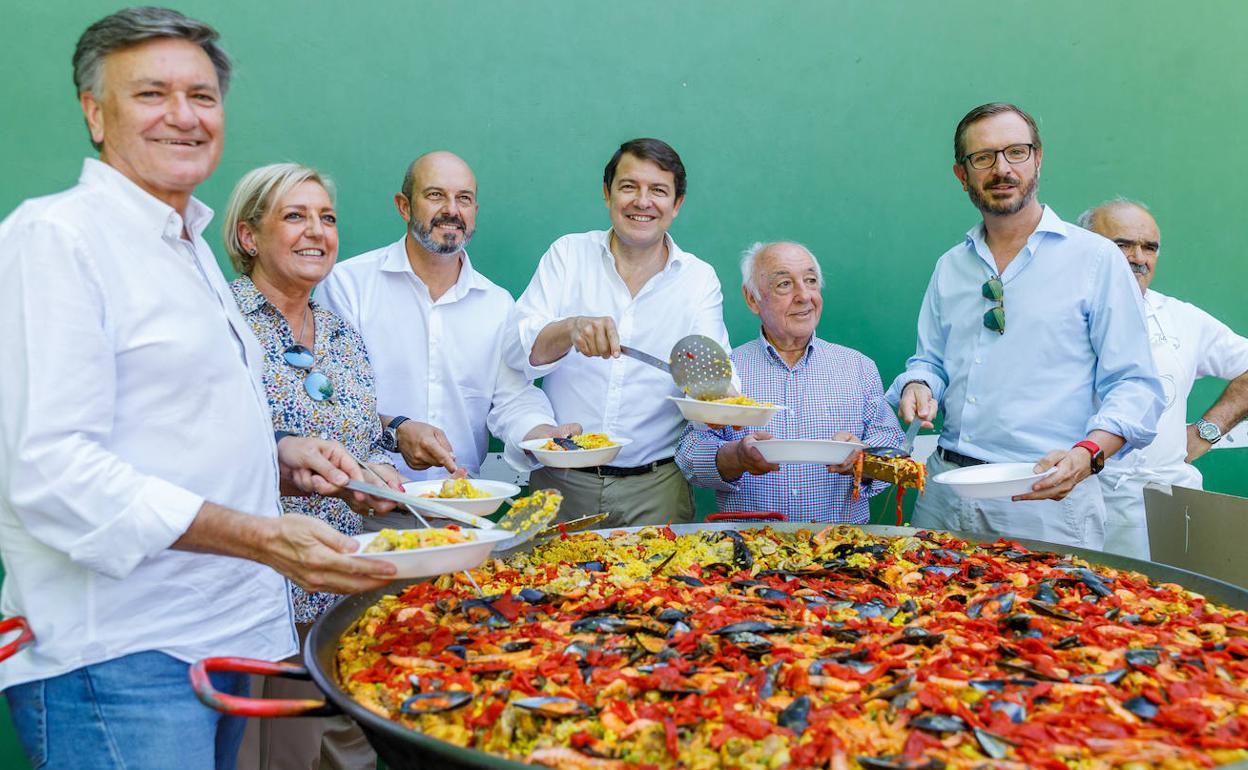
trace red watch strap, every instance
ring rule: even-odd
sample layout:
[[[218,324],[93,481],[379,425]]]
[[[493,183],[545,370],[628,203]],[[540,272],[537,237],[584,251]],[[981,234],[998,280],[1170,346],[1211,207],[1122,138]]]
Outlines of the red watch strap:
[[[1103,451],[1101,449],[1095,442],[1085,439],[1074,444],[1072,448],[1079,447],[1086,449],[1091,455],[1095,456]]]

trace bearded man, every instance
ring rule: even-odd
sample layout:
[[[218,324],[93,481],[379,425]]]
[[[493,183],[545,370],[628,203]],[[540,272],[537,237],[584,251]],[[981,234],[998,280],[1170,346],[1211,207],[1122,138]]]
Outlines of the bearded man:
[[[955,128],[953,172],[984,220],[938,260],[919,313],[917,349],[887,394],[906,423],[919,418],[929,427],[939,408],[946,410],[938,448],[927,465],[929,474],[991,462],[1032,462],[1037,473],[1053,469],[1025,494],[1006,499],[964,500],[943,484],[930,484],[914,510],[913,526],[1027,538],[1094,549],[1104,544],[1106,511],[1099,482],[1080,483],[1102,470],[1105,458],[1149,445],[1155,435],[1164,395],[1152,361],[1140,292],[1119,250],[1109,240],[1067,223],[1035,198],[1044,150],[1034,118],[1013,104],[989,103],[971,110]]]

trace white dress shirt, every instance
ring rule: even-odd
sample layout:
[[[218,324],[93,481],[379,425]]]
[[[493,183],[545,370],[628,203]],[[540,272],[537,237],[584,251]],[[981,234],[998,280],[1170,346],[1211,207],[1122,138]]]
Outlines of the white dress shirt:
[[[1165,394],[1165,408],[1159,420],[1157,437],[1151,445],[1126,457],[1108,462],[1101,476],[1103,481],[1114,483],[1123,475],[1148,474],[1152,480],[1199,489],[1203,481],[1200,471],[1185,461],[1187,450],[1187,416],[1188,398],[1196,378],[1210,376],[1230,381],[1248,371],[1248,340],[1198,307],[1149,289],[1144,297],[1152,351]]]
[[[609,247],[609,231],[594,231],[563,236],[544,253],[532,281],[517,302],[512,341],[506,349],[514,366],[523,367],[531,378],[541,377],[559,423],[579,422],[585,431],[632,439],[611,464],[618,467],[634,467],[672,456],[684,422],[677,408],[666,396],[682,396],[669,374],[627,356],[614,359],[589,358],[572,349],[559,360],[543,366],[531,366],[528,359],[539,334],[548,324],[574,316],[611,316],[615,321],[621,343],[666,360],[675,342],[692,333],[708,336],[730,350],[722,313],[722,292],[716,273],[709,264],[680,249],[670,237],[666,237],[669,254],[666,265],[633,296],[619,274]]]
[[[375,372],[378,412],[391,416],[400,415],[441,428],[450,442],[458,464],[476,476],[485,457],[491,432],[506,444],[506,459],[521,471],[535,467],[517,444],[538,424],[553,424],[554,418],[545,395],[519,371],[503,363],[503,346],[514,301],[509,293],[474,270],[467,253],[463,253],[459,279],[434,302],[425,283],[412,271],[402,239],[395,243],[339,263],[317,289],[316,299],[360,331]],[[434,468],[417,472],[410,470],[399,453],[393,453],[395,465],[407,475],[420,479],[445,477],[446,469]]]
[[[913,380],[925,380],[945,414],[940,446],[985,461],[1035,462],[1049,451],[1068,448],[1097,428],[1125,438],[1124,453],[1150,444],[1162,406],[1162,392],[1149,352],[1140,292],[1119,249],[1109,240],[1064,222],[1046,205],[1038,226],[1000,277],[1004,287],[1005,334],[986,329],[981,318],[994,304],[982,296],[981,286],[997,272],[982,222],[968,232],[964,241],[945,253],[937,263],[919,311],[917,349],[886,395],[895,405],[905,384]]]
[[[76,188],[24,203],[0,225],[0,327],[6,330],[5,364],[0,369],[0,547],[6,572],[0,606],[5,615],[26,615],[37,642],[0,666],[0,689],[141,651],[159,650],[187,662],[210,655],[238,655],[281,660],[297,650],[286,584],[278,574],[254,561],[168,550],[190,525],[205,500],[261,516],[280,516],[273,432],[262,383],[262,354],[201,234],[213,212],[192,198],[185,223],[175,210],[149,195],[107,164],[88,159]]]

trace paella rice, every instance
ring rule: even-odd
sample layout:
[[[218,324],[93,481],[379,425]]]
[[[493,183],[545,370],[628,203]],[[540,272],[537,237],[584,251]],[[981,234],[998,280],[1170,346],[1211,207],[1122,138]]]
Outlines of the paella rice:
[[[477,539],[474,533],[451,526],[444,528],[414,529],[403,530],[383,529],[364,547],[363,553],[376,553],[418,549],[469,542]]]
[[[847,526],[819,531],[715,530],[681,536],[666,528],[565,536],[508,559],[490,561],[473,572],[484,598],[455,575],[413,585],[367,609],[339,640],[338,680],[366,709],[444,741],[531,763],[563,768],[614,770],[636,765],[664,768],[999,768],[1079,770],[1207,767],[1248,758],[1248,617],[1171,583],[1154,584],[1138,573],[1089,564],[1080,558],[1031,551],[1007,541],[980,545],[933,533],[881,538]]]
[[[443,499],[475,499],[491,497],[491,494],[473,485],[468,479],[460,478],[456,479],[444,479],[438,491],[432,491],[421,494],[419,497]]]
[[[605,433],[584,433],[569,437],[580,449],[597,449],[614,446],[619,442],[611,440]],[[553,440],[548,440],[541,448],[548,451],[569,451],[564,447],[560,446]]]

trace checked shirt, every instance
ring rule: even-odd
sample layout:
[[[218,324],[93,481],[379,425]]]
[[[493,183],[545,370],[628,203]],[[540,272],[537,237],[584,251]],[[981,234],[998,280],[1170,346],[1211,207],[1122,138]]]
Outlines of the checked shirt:
[[[693,484],[715,489],[719,511],[772,511],[786,513],[791,521],[861,524],[869,519],[868,497],[881,491],[886,484],[864,480],[862,493],[857,500],[852,499],[852,477],[829,473],[824,465],[782,464],[779,470],[760,476],[744,475],[733,483],[723,481],[716,466],[716,453],[723,443],[740,439],[759,429],[778,439],[830,439],[839,431],[848,431],[871,446],[900,446],[904,437],[895,416],[885,401],[879,372],[872,360],[855,350],[813,337],[802,360],[790,368],[760,333],[760,337],[735,349],[731,356],[742,383],[742,394],[759,401],[788,407],[776,413],[764,428],[737,430],[727,427],[713,431],[687,424],[677,446],[676,462]]]

